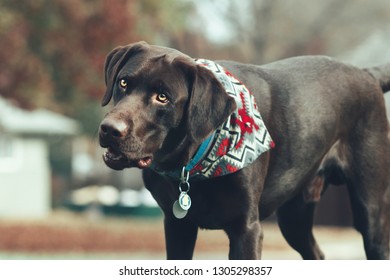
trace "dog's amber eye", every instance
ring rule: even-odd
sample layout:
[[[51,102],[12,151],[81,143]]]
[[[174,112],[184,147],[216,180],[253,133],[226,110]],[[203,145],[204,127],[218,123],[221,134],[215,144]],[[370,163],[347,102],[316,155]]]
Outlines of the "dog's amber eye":
[[[119,82],[120,87],[124,89],[126,89],[127,85],[127,81],[125,79],[121,79]]]
[[[166,94],[162,93],[158,93],[156,97],[156,100],[161,103],[167,103],[169,100]]]

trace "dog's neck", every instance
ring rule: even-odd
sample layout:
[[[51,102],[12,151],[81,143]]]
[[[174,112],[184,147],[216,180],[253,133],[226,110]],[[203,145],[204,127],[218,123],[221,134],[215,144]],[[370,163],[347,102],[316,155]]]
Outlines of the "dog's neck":
[[[154,156],[154,163],[153,161],[152,169],[162,173],[175,171],[177,170],[181,170],[183,166],[186,166],[195,154],[201,144],[202,143],[195,143],[187,134],[184,130],[179,128],[169,132],[161,148]]]

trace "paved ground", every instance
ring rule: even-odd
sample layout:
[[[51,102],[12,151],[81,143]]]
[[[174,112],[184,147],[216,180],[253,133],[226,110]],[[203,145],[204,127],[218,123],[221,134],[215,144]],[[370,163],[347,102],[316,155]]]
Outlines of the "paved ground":
[[[137,219],[131,218],[93,218],[77,215],[67,212],[57,212],[47,219],[43,220],[0,220],[0,259],[165,259],[162,218]],[[315,227],[315,234],[320,245],[325,254],[327,259],[364,259],[364,253],[361,238],[352,228]],[[222,231],[209,231],[201,230],[199,234],[195,252],[195,259],[227,259],[228,239]],[[264,242],[263,259],[281,260],[300,259],[299,255],[291,249],[283,238],[277,226],[273,223],[264,223],[264,229],[265,237]]]

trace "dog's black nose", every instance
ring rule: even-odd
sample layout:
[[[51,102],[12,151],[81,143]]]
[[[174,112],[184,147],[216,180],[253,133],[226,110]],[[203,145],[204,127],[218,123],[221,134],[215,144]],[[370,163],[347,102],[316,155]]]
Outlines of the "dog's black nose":
[[[125,138],[128,132],[128,126],[124,121],[120,120],[107,118],[108,119],[103,120],[103,121],[100,126],[101,133],[105,136],[115,138]]]

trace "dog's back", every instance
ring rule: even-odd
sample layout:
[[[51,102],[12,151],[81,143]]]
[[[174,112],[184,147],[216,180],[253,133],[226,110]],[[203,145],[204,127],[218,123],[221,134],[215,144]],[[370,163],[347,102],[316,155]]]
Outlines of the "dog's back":
[[[272,150],[268,172],[260,202],[260,216],[264,218],[277,209],[280,226],[286,238],[295,249],[299,248],[309,241],[295,238],[298,234],[310,239],[303,229],[313,221],[309,218],[314,210],[313,202],[319,201],[321,195],[329,185],[347,185],[353,209],[355,226],[363,235],[368,258],[388,258],[388,228],[390,196],[390,178],[387,170],[390,165],[389,125],[386,115],[383,93],[390,89],[390,64],[374,68],[362,69],[320,56],[303,56],[284,60],[262,66],[243,65],[226,62],[226,67],[246,83],[254,93],[267,126],[277,146]],[[320,258],[322,254],[314,242],[311,246],[312,250],[298,249],[304,258]]]

